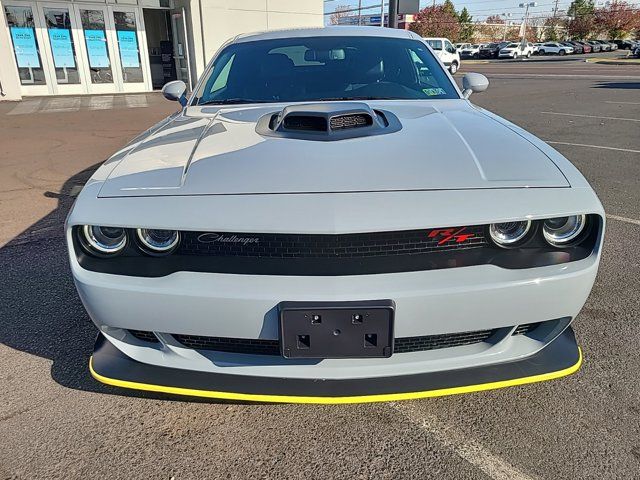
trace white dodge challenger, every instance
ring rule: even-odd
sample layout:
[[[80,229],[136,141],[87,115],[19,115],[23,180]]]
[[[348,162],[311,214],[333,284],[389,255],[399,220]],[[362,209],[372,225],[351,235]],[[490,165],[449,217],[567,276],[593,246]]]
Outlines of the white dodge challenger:
[[[188,99],[182,81],[165,85],[164,96],[179,102],[179,111],[140,135],[101,166],[84,187],[67,219],[66,230],[72,273],[81,299],[100,332],[88,367],[96,379],[109,385],[175,394],[248,401],[334,403],[397,400],[469,392],[557,378],[575,372],[583,360],[570,325],[585,303],[597,274],[605,223],[603,208],[589,184],[567,159],[525,130],[469,102],[468,95],[488,88],[485,76],[467,73],[461,91],[426,43],[414,33],[368,26],[278,31],[238,36],[221,47]]]

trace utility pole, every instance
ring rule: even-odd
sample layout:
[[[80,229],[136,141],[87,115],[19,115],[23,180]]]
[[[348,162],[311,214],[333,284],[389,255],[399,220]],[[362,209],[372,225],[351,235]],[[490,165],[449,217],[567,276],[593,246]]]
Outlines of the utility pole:
[[[362,0],[359,0],[358,3],[358,26],[362,25],[361,24],[362,3]]]
[[[384,27],[385,23],[384,18],[384,1],[386,0],[381,0],[380,8],[381,6],[380,17],[381,17],[380,24],[381,27]]]
[[[397,15],[398,9],[398,0],[389,0],[389,20],[388,24],[389,28],[394,28],[394,29],[398,28],[398,18],[397,20],[398,14]]]

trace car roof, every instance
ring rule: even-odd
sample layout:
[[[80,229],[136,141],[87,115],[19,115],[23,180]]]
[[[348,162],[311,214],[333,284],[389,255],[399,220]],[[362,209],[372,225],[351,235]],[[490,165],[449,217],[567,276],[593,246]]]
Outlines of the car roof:
[[[421,40],[420,36],[407,30],[365,26],[329,26],[327,27],[313,28],[283,29],[241,34],[234,38],[230,43],[241,43],[262,40],[282,39],[287,38],[320,37],[341,36],[358,36],[394,38],[409,38]]]

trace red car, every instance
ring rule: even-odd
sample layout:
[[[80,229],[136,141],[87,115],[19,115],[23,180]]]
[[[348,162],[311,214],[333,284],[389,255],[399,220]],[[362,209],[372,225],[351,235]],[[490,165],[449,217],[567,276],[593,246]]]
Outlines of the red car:
[[[570,43],[575,43],[580,44],[583,48],[583,53],[587,54],[592,52],[592,47],[588,42],[582,41],[573,41]]]

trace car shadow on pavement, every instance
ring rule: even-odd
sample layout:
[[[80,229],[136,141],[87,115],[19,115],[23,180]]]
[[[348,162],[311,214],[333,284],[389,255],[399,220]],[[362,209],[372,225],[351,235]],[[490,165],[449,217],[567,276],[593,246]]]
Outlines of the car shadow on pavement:
[[[64,221],[77,193],[99,165],[98,164],[75,175],[67,180],[59,193],[45,192],[45,196],[58,198],[57,208],[0,248],[0,271],[2,275],[2,288],[0,292],[0,342],[10,348],[52,360],[51,375],[53,380],[64,387],[91,392],[177,401],[228,403],[203,398],[181,397],[115,388],[99,383],[90,376],[88,362],[98,332],[87,314],[79,298],[72,280],[64,237]]]
[[[619,89],[640,89],[640,82],[599,82],[593,87],[596,88]]]

